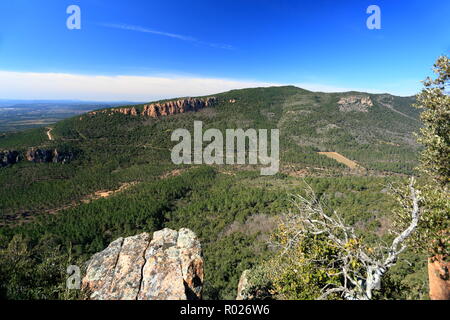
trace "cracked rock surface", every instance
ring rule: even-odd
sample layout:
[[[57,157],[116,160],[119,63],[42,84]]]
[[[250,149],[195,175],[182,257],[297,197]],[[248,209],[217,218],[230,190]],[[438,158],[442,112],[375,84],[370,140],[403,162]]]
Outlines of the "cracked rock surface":
[[[204,273],[203,272],[203,261],[200,242],[197,237],[191,230],[183,228],[178,231],[166,229],[154,232],[153,237],[148,233],[144,233],[134,236],[115,240],[104,250],[92,256],[87,265],[86,274],[82,282],[82,288],[88,291],[90,299],[95,300],[190,300],[201,299]]]

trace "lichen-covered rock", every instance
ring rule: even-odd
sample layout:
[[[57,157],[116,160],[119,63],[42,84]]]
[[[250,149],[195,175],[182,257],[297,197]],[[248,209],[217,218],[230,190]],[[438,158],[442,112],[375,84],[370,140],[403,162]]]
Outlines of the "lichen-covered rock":
[[[89,294],[89,299],[98,300],[173,300],[201,299],[204,273],[201,246],[195,234],[190,229],[181,229],[177,232],[167,228],[153,233],[153,239],[147,232],[131,237],[118,239],[113,242],[103,251],[96,254],[88,261],[86,275],[82,282],[82,286]]]

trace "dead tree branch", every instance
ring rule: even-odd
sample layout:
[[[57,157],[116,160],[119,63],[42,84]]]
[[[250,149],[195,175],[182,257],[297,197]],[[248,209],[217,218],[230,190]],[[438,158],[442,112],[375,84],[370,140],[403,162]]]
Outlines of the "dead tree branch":
[[[324,299],[331,294],[340,293],[345,299],[360,300],[372,299],[374,291],[380,289],[382,279],[385,274],[396,262],[399,256],[406,248],[405,240],[411,235],[418,225],[420,214],[419,206],[420,196],[414,186],[414,178],[411,178],[409,188],[412,205],[409,224],[388,246],[381,242],[374,247],[368,248],[356,234],[354,228],[347,226],[337,212],[333,211],[328,214],[310,186],[307,187],[305,196],[298,195],[294,196],[293,203],[296,210],[284,217],[284,225],[290,235],[289,241],[283,245],[282,251],[286,254],[300,241],[308,235],[322,235],[329,239],[331,244],[337,249],[338,254],[329,261],[329,265],[338,265],[341,271],[342,281],[341,286],[323,288],[323,293],[319,299]]]

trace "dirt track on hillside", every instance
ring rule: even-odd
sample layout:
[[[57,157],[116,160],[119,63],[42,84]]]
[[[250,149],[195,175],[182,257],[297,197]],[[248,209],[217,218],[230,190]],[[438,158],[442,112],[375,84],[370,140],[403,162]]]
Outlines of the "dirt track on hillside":
[[[75,200],[65,205],[56,208],[44,210],[45,211],[33,213],[29,212],[24,212],[15,214],[7,215],[7,216],[4,222],[0,222],[0,226],[8,224],[12,224],[14,225],[22,223],[28,223],[34,220],[37,215],[43,214],[51,214],[51,215],[59,213],[61,211],[70,209],[78,206],[82,204],[87,204],[93,201],[103,198],[107,198],[114,195],[122,192],[139,183],[137,182],[130,182],[126,183],[122,183],[118,189],[112,190],[100,190],[88,195],[83,198],[79,200]]]
[[[49,127],[45,129],[47,129],[46,135],[47,134],[49,140],[51,141],[53,140],[53,136],[51,135],[51,131],[54,129]]]

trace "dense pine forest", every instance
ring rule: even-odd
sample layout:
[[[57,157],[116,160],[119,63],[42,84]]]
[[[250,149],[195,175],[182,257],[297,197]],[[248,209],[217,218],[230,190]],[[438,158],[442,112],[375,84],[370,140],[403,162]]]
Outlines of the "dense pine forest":
[[[51,126],[53,139],[49,140],[46,127],[0,135],[0,150],[16,150],[23,153],[31,147],[63,150],[74,156],[69,163],[35,163],[25,160],[0,169],[0,297],[10,299],[53,299],[80,298],[79,293],[65,290],[66,267],[71,264],[81,265],[94,253],[103,249],[116,238],[164,228],[190,228],[198,235],[202,243],[206,269],[204,295],[208,299],[234,299],[240,274],[272,254],[266,242],[280,215],[291,209],[291,194],[302,193],[306,185],[311,186],[320,198],[343,215],[368,242],[393,237],[387,231],[393,222],[392,212],[397,205],[387,186],[403,183],[416,169],[420,149],[412,133],[420,129],[419,111],[411,107],[415,98],[355,92],[337,93],[317,93],[290,86],[236,90],[215,95],[218,104],[198,111],[154,118],[113,113],[85,114],[60,121]],[[280,129],[280,172],[273,176],[260,176],[257,165],[174,165],[169,155],[174,144],[170,139],[171,133],[178,128],[193,130],[193,122],[203,120],[204,129],[216,128],[222,131],[231,128]],[[390,271],[389,278],[399,290],[385,293],[384,298],[424,298],[427,292],[425,259],[412,251],[405,251],[405,260]],[[355,97],[369,97],[371,104],[351,109],[343,108],[342,98]],[[354,170],[317,152],[337,152],[358,164]],[[107,196],[98,196],[99,192],[112,192]]]

